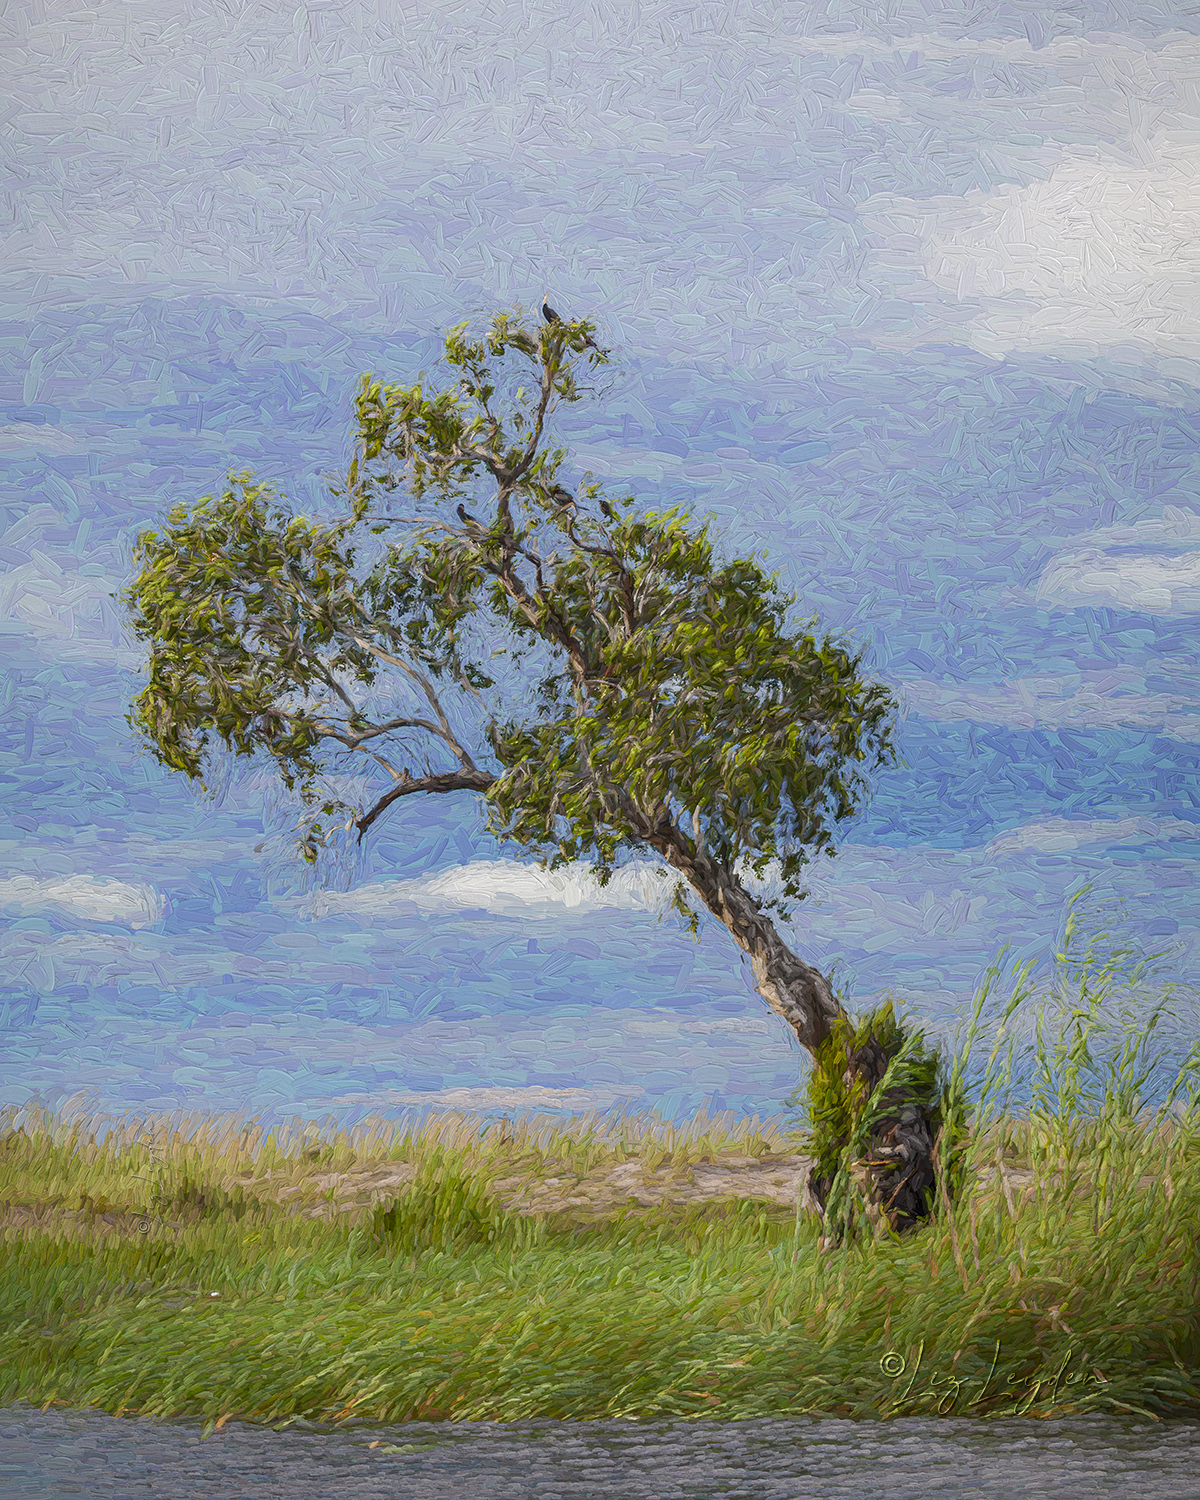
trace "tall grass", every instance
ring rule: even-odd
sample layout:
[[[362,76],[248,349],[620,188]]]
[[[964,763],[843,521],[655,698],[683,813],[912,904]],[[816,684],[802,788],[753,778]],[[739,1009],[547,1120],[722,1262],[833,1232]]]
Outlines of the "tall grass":
[[[967,1123],[964,1137],[944,1144],[939,1217],[903,1240],[885,1233],[820,1253],[821,1220],[759,1200],[622,1209],[595,1223],[567,1214],[525,1217],[501,1205],[493,1184],[519,1171],[563,1178],[630,1160],[669,1165],[795,1149],[781,1122],[698,1119],[688,1129],[619,1115],[566,1122],[534,1118],[488,1128],[473,1118],[266,1137],[247,1127],[102,1130],[10,1113],[0,1137],[0,1202],[84,1210],[73,1226],[26,1217],[0,1243],[0,1398],[226,1421],[584,1418],[1056,1414],[1091,1412],[1200,1413],[1200,1112],[1194,1052],[1149,1103],[1155,1016],[1117,1017],[1129,978],[1087,952],[1076,962],[1070,918],[1051,996],[1022,969],[1012,978],[979,1083],[966,1083],[1000,973],[986,975],[946,1085]],[[328,1172],[391,1162],[414,1168],[404,1191],[326,1222],[259,1199],[247,1174],[285,1186]],[[1014,1089],[1021,1017],[1035,999],[1046,1001],[1029,1040],[1032,1070],[1024,1098]]]
[[[341,1173],[363,1165],[460,1163],[483,1179],[525,1171],[550,1175],[553,1169],[583,1175],[598,1166],[635,1159],[651,1170],[664,1165],[682,1168],[733,1151],[753,1157],[791,1149],[783,1123],[701,1113],[683,1124],[619,1111],[571,1119],[537,1114],[514,1120],[486,1120],[466,1112],[448,1112],[422,1119],[410,1115],[390,1122],[375,1117],[342,1134],[329,1125],[299,1124],[268,1133],[259,1121],[194,1118],[177,1124],[154,1118],[123,1124],[106,1119],[56,1118],[43,1108],[0,1108],[0,1201],[45,1203],[76,1208],[82,1198],[142,1217],[167,1210],[205,1212],[246,1200],[238,1178],[270,1178],[282,1186],[309,1183],[314,1172]]]

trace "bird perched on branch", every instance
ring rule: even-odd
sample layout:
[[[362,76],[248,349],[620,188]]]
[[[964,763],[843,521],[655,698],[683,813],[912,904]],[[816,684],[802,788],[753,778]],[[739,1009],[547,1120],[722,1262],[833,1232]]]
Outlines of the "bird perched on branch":
[[[547,488],[543,486],[543,493],[560,508],[567,508],[575,505],[575,497],[561,485],[554,485]]]
[[[546,322],[551,325],[562,322],[561,316],[548,304],[548,289],[544,295],[542,307],[542,314]],[[585,347],[598,348],[590,337],[585,335]]]
[[[456,507],[456,512],[460,520],[465,524],[479,524],[474,516],[465,511],[464,506],[460,503]]]

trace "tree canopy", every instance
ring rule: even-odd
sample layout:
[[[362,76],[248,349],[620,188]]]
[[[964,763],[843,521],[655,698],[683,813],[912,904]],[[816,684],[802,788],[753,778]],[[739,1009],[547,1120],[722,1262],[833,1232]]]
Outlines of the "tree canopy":
[[[223,493],[173,507],[163,528],[138,538],[139,575],[124,593],[135,633],[149,643],[148,681],[128,717],[161,762],[203,783],[218,745],[238,756],[267,755],[309,809],[299,843],[311,862],[340,825],[363,836],[392,803],[411,793],[468,790],[484,796],[490,831],[543,854],[552,869],[591,853],[601,885],[610,879],[621,851],[651,847],[683,874],[672,901],[696,932],[696,915],[683,898],[700,864],[732,881],[743,862],[760,877],[775,862],[786,898],[803,897],[802,866],[818,852],[833,853],[837,827],[863,805],[870,771],[892,757],[893,698],[862,672],[862,657],[809,621],[790,630],[784,617],[793,602],[751,557],[717,560],[707,531],[679,509],[637,514],[632,496],[606,497],[611,520],[593,513],[602,487],[591,480],[565,490],[559,474],[567,453],[544,440],[558,403],[580,400],[576,363],[608,364],[588,321],[527,327],[519,314],[498,313],[478,340],[460,323],[445,338],[445,359],[458,380],[439,391],[363,377],[355,397],[355,456],[335,495],[344,513],[324,523],[293,515],[275,487],[244,472],[231,474]],[[543,660],[523,705],[499,703],[494,661],[505,652],[520,666],[536,648]],[[366,797],[350,798],[329,780],[357,767],[372,774]],[[447,712],[450,692],[476,724],[475,741]],[[451,519],[465,500],[476,519]],[[401,495],[413,514],[390,514]]]

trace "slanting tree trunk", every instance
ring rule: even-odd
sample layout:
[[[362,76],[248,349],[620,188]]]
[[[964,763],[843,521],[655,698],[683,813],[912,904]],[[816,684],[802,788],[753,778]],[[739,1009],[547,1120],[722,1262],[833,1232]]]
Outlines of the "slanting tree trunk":
[[[758,903],[726,865],[713,858],[674,823],[663,805],[650,814],[625,794],[615,794],[638,837],[685,879],[709,911],[722,921],[751,962],[757,989],[771,1009],[789,1024],[814,1061],[838,1022],[850,1021],[824,976],[790,949]],[[926,1220],[931,1212],[936,1128],[925,1101],[914,1101],[900,1088],[888,1088],[862,1159],[850,1165],[869,1217],[900,1232]],[[497,779],[460,752],[463,765],[459,771],[415,779],[405,773],[379,803],[357,822],[360,838],[383,809],[397,798],[418,791],[472,790],[486,793]],[[879,1041],[870,1038],[847,1057],[846,1083],[861,1079],[868,1097],[878,1088],[890,1059]],[[808,1193],[823,1213],[832,1182],[814,1169],[808,1176]]]
[[[824,976],[793,953],[731,870],[661,825],[647,841],[685,878],[710,912],[722,921],[751,962],[757,989],[770,1008],[787,1022],[813,1059],[839,1020],[848,1020]],[[928,1219],[931,1207],[934,1170],[935,1129],[925,1102],[914,1102],[899,1088],[889,1088],[863,1157],[851,1167],[870,1217],[900,1232]],[[865,1083],[868,1096],[878,1088],[890,1060],[880,1043],[872,1038],[848,1056],[847,1083],[852,1075]],[[823,1211],[832,1182],[812,1171],[808,1181],[809,1192]]]

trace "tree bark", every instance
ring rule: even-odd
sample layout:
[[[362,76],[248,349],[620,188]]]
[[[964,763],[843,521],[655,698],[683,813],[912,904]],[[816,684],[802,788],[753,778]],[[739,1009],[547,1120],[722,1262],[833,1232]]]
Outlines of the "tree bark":
[[[615,797],[640,838],[682,876],[711,913],[722,921],[751,962],[757,989],[772,1011],[786,1021],[813,1060],[839,1020],[849,1020],[823,975],[793,952],[730,868],[706,853],[700,840],[688,839],[662,806],[649,814],[621,791]],[[871,1221],[900,1232],[928,1219],[936,1177],[934,1166],[934,1122],[923,1105],[915,1103],[901,1089],[891,1088],[881,1102],[883,1109],[862,1159],[851,1166]],[[480,769],[463,752],[460,770],[413,779],[407,772],[357,824],[360,839],[383,810],[399,797],[423,791],[473,790],[486,793],[498,778]],[[881,1082],[889,1061],[882,1046],[872,1038],[849,1057],[845,1082],[862,1079],[869,1097]],[[807,1183],[809,1200],[823,1213],[832,1182],[812,1169]]]
[[[925,1108],[908,1098],[901,1088],[889,1088],[880,1101],[882,1114],[867,1143],[865,1155],[851,1166],[851,1175],[860,1190],[870,1223],[879,1228],[884,1222],[899,1233],[928,1219],[936,1180],[934,1125]],[[873,1093],[882,1079],[889,1060],[880,1044],[873,1039],[851,1053],[845,1080],[860,1077]],[[809,1189],[815,1200],[824,1205],[833,1180],[817,1176],[815,1168],[809,1175]]]
[[[771,920],[762,914],[759,905],[730,870],[685,840],[661,829],[646,840],[686,879],[710,912],[723,922],[740,948],[749,955],[758,991],[770,1008],[790,1025],[812,1058],[831,1033],[835,1021],[848,1018],[822,973],[800,959],[783,941]],[[851,1167],[872,1222],[900,1232],[928,1219],[934,1183],[934,1125],[924,1105],[912,1102],[901,1089],[891,1088],[880,1102],[884,1108],[862,1159]],[[845,1080],[862,1079],[869,1095],[879,1086],[890,1060],[879,1043],[872,1038],[851,1054]],[[822,1214],[833,1180],[819,1176],[814,1167],[808,1178],[808,1192]]]
[[[773,922],[762,914],[759,905],[732,872],[703,852],[687,852],[672,840],[662,840],[659,850],[670,865],[682,874],[710,912],[718,917],[750,960],[758,991],[771,1009],[790,1025],[804,1048],[813,1056],[830,1034],[834,1022],[846,1016],[823,974],[803,961],[783,942]]]

